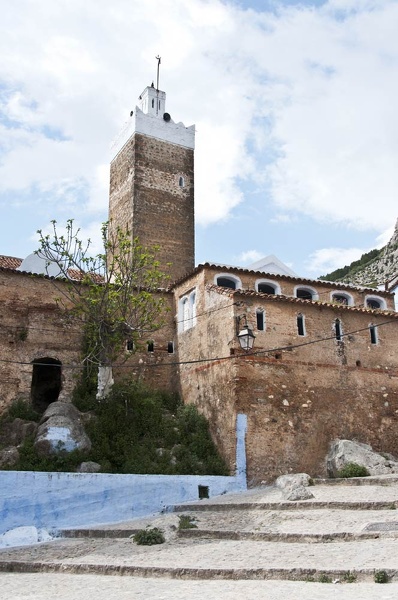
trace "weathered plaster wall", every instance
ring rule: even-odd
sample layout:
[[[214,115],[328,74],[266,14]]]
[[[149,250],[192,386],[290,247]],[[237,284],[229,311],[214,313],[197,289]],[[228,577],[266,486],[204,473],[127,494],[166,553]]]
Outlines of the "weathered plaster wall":
[[[58,308],[55,299],[61,293],[55,289],[52,281],[44,277],[37,277],[0,268],[0,414],[10,402],[19,397],[29,400],[32,380],[32,361],[45,357],[57,360],[71,368],[62,369],[62,391],[59,399],[64,399],[69,396],[75,384],[75,378],[79,371],[81,340],[81,325],[69,321],[62,310]],[[63,284],[59,282],[61,289]]]
[[[213,436],[233,469],[232,424],[238,413],[246,414],[248,421],[247,443],[248,483],[254,485],[289,471],[305,471],[315,475],[325,474],[323,462],[330,442],[336,437],[346,437],[369,443],[376,449],[398,455],[398,357],[396,349],[398,320],[397,315],[381,311],[359,310],[293,299],[285,300],[267,296],[206,288],[205,281],[213,279],[202,271],[179,286],[180,297],[192,284],[197,285],[198,317],[195,327],[179,334],[179,357],[181,361],[205,358],[217,360],[181,365],[181,384],[184,400],[196,404],[209,419]],[[245,355],[239,350],[236,335],[236,316],[245,314],[256,335],[254,355]],[[258,331],[256,327],[256,309],[264,310],[266,330]],[[336,341],[334,326],[336,318],[340,319],[343,333],[350,333],[340,342]],[[305,316],[305,336],[298,335],[297,314]],[[371,323],[377,327],[378,344],[372,344],[368,327]]]

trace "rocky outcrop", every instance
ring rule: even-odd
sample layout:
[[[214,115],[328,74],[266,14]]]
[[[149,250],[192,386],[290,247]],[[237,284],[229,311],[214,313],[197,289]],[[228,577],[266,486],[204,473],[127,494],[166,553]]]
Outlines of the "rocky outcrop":
[[[82,462],[76,470],[77,472],[84,473],[96,473],[100,471],[102,466],[98,463],[93,461],[85,461],[87,462]]]
[[[305,473],[298,473],[296,474],[290,474],[281,476],[276,480],[275,485],[281,489],[284,499],[290,501],[308,500],[307,499],[315,498],[308,488],[312,483],[311,477]]]
[[[19,457],[19,452],[17,448],[13,446],[0,450],[0,469],[4,469],[7,468],[12,467],[18,463]]]
[[[372,450],[371,446],[361,443],[349,440],[336,440],[331,444],[329,452],[326,458],[326,466],[329,477],[338,477],[338,472],[349,463],[354,463],[362,466],[366,468],[370,475],[381,475],[398,473],[398,462],[392,455],[383,455]]]
[[[82,421],[80,412],[71,404],[62,402],[53,402],[48,408],[41,419],[35,440],[34,445],[39,455],[44,456],[62,451],[70,452],[77,449],[87,453],[91,448],[91,443],[85,431]]]

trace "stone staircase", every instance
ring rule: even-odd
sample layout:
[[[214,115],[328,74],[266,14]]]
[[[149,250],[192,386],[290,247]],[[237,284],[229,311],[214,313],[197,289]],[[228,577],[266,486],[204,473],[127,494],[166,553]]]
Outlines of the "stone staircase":
[[[152,517],[100,527],[64,530],[61,537],[49,543],[23,548],[0,550],[0,572],[28,572],[120,574],[144,577],[162,577],[187,579],[282,580],[353,583],[358,582],[374,582],[375,574],[383,572],[390,582],[398,582],[398,476],[350,480],[317,480],[313,488],[314,499],[296,502],[284,502],[281,492],[273,487],[260,488],[240,494],[224,496],[171,507],[170,512]],[[138,530],[147,526],[162,528],[167,543],[154,546],[137,546],[130,538]],[[194,527],[178,529],[182,517]]]

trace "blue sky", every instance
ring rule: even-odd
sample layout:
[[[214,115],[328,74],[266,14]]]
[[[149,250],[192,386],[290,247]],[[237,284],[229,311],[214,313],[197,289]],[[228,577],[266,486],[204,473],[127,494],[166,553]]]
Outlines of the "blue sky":
[[[23,257],[37,248],[36,229],[45,229],[53,218],[61,224],[71,217],[82,227],[82,235],[98,241],[101,222],[107,219],[110,144],[123,126],[141,91],[156,77],[156,54],[162,55],[160,86],[167,94],[167,109],[174,120],[196,125],[196,260],[244,266],[268,254],[275,254],[301,276],[316,277],[358,258],[360,254],[388,241],[398,214],[398,77],[398,0],[345,0],[305,1],[135,0],[19,0],[15,2],[0,0],[1,13],[0,36],[0,254]]]

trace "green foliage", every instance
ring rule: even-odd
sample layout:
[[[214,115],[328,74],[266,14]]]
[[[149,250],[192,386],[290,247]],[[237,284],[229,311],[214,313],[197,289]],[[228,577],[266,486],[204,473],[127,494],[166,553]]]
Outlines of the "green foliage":
[[[319,278],[328,281],[338,281],[343,279],[348,275],[359,271],[366,267],[380,255],[383,249],[375,249],[363,254],[359,260],[354,261],[349,265],[347,265]]]
[[[178,515],[179,520],[178,529],[181,530],[188,529],[197,528],[197,525],[193,522],[196,521],[196,518],[191,516],[192,515]]]
[[[343,582],[348,583],[353,583],[356,581],[357,577],[355,574],[349,571],[345,572],[342,578]]]
[[[369,471],[363,466],[353,462],[351,463],[347,463],[341,470],[337,472],[337,478],[343,478],[364,477],[369,476]]]
[[[182,406],[178,396],[160,392],[150,391],[136,382],[125,382],[114,386],[108,397],[95,405],[94,417],[86,427],[87,432],[93,444],[88,459],[102,464],[102,471],[116,473],[179,474],[203,474],[226,475],[228,471],[223,461],[220,457],[210,436],[206,419],[198,413],[194,406]]]
[[[84,325],[85,335],[85,348],[84,359],[86,363],[98,365],[110,365],[119,357],[127,339],[135,343],[141,337],[163,326],[162,315],[165,309],[165,300],[163,296],[155,293],[165,282],[166,277],[159,269],[159,263],[156,259],[157,248],[147,249],[140,245],[137,239],[132,239],[130,233],[119,228],[113,228],[111,223],[104,223],[102,227],[103,252],[92,257],[89,252],[91,242],[83,243],[78,237],[80,230],[74,230],[73,220],[67,220],[64,236],[57,232],[56,221],[52,221],[53,229],[52,235],[44,235],[42,231],[38,230],[40,247],[36,254],[50,263],[56,263],[68,286],[60,285],[55,278],[54,283],[60,294],[58,302],[67,312],[70,317],[81,320]]]
[[[385,570],[381,570],[379,571],[375,571],[374,578],[374,582],[382,584],[383,583],[388,583],[389,579],[387,572]]]
[[[42,457],[38,455],[34,446],[34,441],[33,437],[27,437],[19,449],[19,459],[16,465],[11,466],[9,470],[33,471],[56,472],[74,472],[78,466],[85,458],[82,452],[78,450],[70,452],[62,451],[47,457]]]
[[[24,420],[37,422],[41,419],[41,415],[33,409],[30,402],[22,399],[17,399],[12,403],[7,412],[6,417],[9,422],[17,418]]]
[[[328,576],[325,574],[321,574],[318,581],[320,582],[318,583],[332,583],[332,579]]]
[[[152,545],[161,544],[165,542],[165,538],[161,529],[155,527],[151,528],[147,527],[146,529],[139,530],[133,537],[134,542],[139,545]]]

